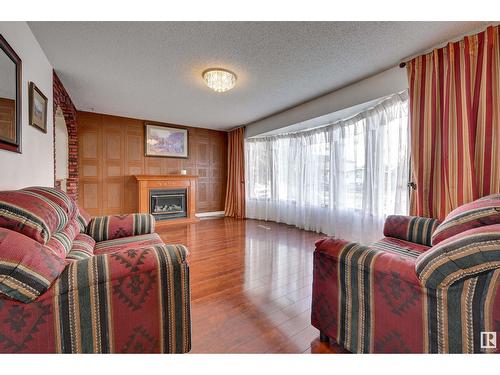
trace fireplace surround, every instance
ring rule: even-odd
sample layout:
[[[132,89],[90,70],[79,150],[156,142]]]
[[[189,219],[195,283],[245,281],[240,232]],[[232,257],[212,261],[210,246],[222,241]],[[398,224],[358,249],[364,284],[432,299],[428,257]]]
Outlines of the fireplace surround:
[[[155,217],[157,226],[198,222],[199,219],[195,216],[196,208],[196,186],[197,176],[187,175],[137,175],[134,176],[138,183],[139,206],[138,209],[140,213],[150,213]]]

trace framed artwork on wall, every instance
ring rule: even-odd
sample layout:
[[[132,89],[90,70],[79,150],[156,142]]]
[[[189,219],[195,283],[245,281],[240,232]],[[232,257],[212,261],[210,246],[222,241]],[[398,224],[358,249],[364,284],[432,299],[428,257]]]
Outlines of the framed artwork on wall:
[[[43,132],[47,134],[47,112],[48,102],[47,98],[38,88],[33,82],[29,82],[29,124],[37,128]]]
[[[22,90],[21,86],[22,72],[22,63],[20,58],[4,38],[0,34],[0,149],[21,153],[21,138],[22,109],[21,102]]]
[[[145,123],[145,156],[182,158],[188,158],[188,129],[170,127],[159,125],[149,124]]]

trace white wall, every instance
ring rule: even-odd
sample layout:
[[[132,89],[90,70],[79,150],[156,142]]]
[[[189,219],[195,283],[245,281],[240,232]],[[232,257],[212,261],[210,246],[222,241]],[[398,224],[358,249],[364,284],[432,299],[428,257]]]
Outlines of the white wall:
[[[52,67],[26,22],[0,22],[0,33],[17,53],[22,61],[22,154],[0,150],[0,190],[13,189],[35,185],[53,186],[54,182],[53,140],[53,112]],[[47,132],[46,134],[29,125],[28,110],[28,84],[32,80],[48,99]]]
[[[285,111],[247,125],[245,133],[245,137],[250,137],[269,132],[278,129],[326,115],[371,101],[398,92],[400,92],[408,88],[406,69],[395,67],[355,83],[338,90],[297,106]]]

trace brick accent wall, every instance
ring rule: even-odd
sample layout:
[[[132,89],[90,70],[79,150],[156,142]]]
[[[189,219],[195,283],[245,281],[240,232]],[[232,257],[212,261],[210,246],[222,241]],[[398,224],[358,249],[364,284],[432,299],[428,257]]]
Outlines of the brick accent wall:
[[[73,199],[78,200],[78,184],[79,180],[78,167],[78,149],[77,126],[77,111],[70,97],[57,75],[55,71],[53,73],[53,107],[54,125],[55,123],[55,114],[58,106],[60,107],[63,113],[68,132],[68,145],[69,149],[68,156],[68,169],[67,192]],[[54,186],[56,186],[55,169],[55,125],[54,127],[54,181]]]

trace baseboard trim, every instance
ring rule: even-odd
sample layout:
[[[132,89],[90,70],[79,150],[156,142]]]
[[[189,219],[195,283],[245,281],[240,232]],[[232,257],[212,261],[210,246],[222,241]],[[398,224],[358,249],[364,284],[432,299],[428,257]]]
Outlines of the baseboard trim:
[[[210,212],[196,213],[195,216],[199,218],[208,218],[219,217],[223,217],[225,213],[224,211],[213,211],[215,212]]]

